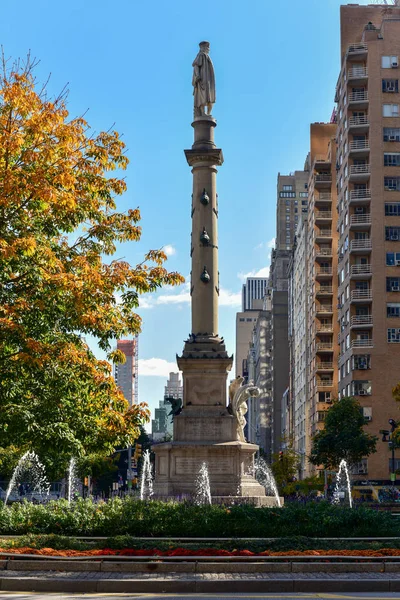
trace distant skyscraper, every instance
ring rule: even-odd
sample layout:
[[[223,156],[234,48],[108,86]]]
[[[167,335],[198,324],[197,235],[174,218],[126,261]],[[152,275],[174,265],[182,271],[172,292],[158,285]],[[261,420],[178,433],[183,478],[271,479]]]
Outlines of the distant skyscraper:
[[[268,279],[266,278],[248,277],[246,281],[242,288],[242,311],[253,310],[257,307],[252,305],[254,300],[262,300],[265,295],[267,287]]]
[[[117,340],[117,349],[123,352],[126,357],[126,362],[123,364],[116,364],[114,367],[114,375],[117,385],[122,391],[130,406],[131,405],[138,401],[136,391],[138,382],[137,381],[137,348],[138,340],[136,338],[132,340]]]
[[[183,386],[182,382],[180,378],[180,373],[171,372],[169,375],[169,378],[165,387],[164,397],[183,398]]]
[[[154,409],[154,418],[152,421],[152,435],[153,441],[162,441],[167,437],[172,439],[173,431],[173,420],[170,414],[172,408],[171,403],[166,401],[167,398],[183,399],[183,385],[179,373],[170,372],[168,381],[165,387],[164,400],[159,402],[159,407]]]

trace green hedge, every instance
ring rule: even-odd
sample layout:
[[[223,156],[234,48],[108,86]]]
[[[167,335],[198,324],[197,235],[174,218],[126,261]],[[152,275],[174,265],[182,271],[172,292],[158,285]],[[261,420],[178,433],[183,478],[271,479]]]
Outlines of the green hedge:
[[[44,505],[36,505],[28,503],[18,503],[8,506],[0,505],[0,535],[18,535],[31,533],[76,536],[104,536],[127,535],[135,537],[220,537],[238,538],[267,537],[361,537],[400,536],[400,521],[386,513],[361,507],[351,509],[333,506],[326,502],[302,504],[291,503],[281,508],[257,508],[245,505],[227,507],[215,505],[211,506],[197,506],[187,503],[161,502],[156,501],[146,502],[127,497],[123,499],[118,498],[96,504],[89,500],[80,500],[70,505],[65,501],[61,500]]]

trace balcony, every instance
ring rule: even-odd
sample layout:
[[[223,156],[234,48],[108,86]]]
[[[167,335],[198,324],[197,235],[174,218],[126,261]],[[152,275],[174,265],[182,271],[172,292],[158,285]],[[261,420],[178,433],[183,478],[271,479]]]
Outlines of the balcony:
[[[364,348],[368,347],[372,348],[373,346],[373,342],[372,338],[367,338],[369,339],[353,339],[351,342],[351,347],[354,348]]]
[[[332,198],[331,193],[327,192],[320,192],[318,197],[315,197],[315,205],[330,205],[332,201]]]
[[[359,230],[370,229],[371,221],[371,214],[369,213],[366,213],[362,214],[352,214],[350,218],[350,229],[355,230]]]
[[[334,369],[334,367],[333,362],[320,362],[316,364],[316,370],[319,371],[333,371]]]
[[[330,296],[333,294],[333,290],[332,286],[320,286],[316,291],[315,293],[316,297],[323,296]]]
[[[351,141],[349,145],[349,153],[350,157],[355,158],[363,158],[368,156],[370,151],[369,139],[365,140]]]
[[[317,352],[333,352],[333,341],[329,342],[320,342],[316,344],[316,348]]]
[[[315,241],[318,243],[325,242],[331,239],[332,237],[332,232],[330,229],[326,229],[318,230],[319,229],[315,230]]]
[[[330,324],[321,324],[316,326],[316,331],[318,334],[327,333],[329,334],[332,333],[333,329],[333,325],[332,323]]]
[[[372,300],[372,291],[371,289],[365,290],[357,290],[357,289],[351,291],[351,302],[371,302]]]
[[[331,257],[332,257],[332,248],[316,248],[315,253],[316,258],[320,258],[325,259]]]
[[[348,70],[347,75],[347,79],[348,83],[352,85],[360,84],[366,84],[368,80],[368,70],[366,67],[362,67],[358,66],[359,67],[353,67]]]
[[[348,121],[348,129],[349,133],[360,134],[367,133],[369,129],[369,120],[367,115],[358,116],[350,117]]]
[[[372,240],[370,239],[353,239],[350,243],[350,252],[353,253],[359,253],[363,254],[368,253],[372,250]]]
[[[332,212],[330,211],[316,211],[315,214],[315,222],[318,223],[323,223],[331,220],[332,218]]]
[[[317,382],[317,388],[325,388],[332,387],[333,385],[333,380],[320,380],[318,381]]]
[[[349,45],[346,53],[346,58],[349,62],[353,60],[358,62],[359,61],[366,60],[368,53],[368,48],[366,43],[362,42],[357,42],[359,43],[354,43]]]
[[[368,181],[370,177],[370,164],[363,164],[361,165],[351,165],[350,168],[349,181],[357,183],[364,183]]]
[[[317,316],[320,315],[329,315],[333,313],[333,306],[331,305],[325,304],[321,304],[316,306],[316,312]]]
[[[371,264],[353,264],[355,265],[351,265],[350,273],[350,277],[354,279],[364,279],[368,278],[372,276],[372,269]]]
[[[319,267],[321,268],[316,271],[316,278],[319,279],[329,279],[332,277],[333,273],[332,267]]]
[[[314,185],[317,190],[324,189],[330,189],[332,184],[332,177],[331,173],[316,173],[315,176]]]
[[[366,328],[372,327],[373,323],[373,319],[372,315],[353,315],[351,318],[350,324],[351,328],[357,327],[361,327]]]
[[[326,158],[326,156],[322,155],[316,155],[314,159],[314,163],[313,166],[314,170],[318,171],[322,171],[325,172],[330,171],[331,165],[331,161]]]
[[[369,103],[368,94],[367,90],[361,90],[350,93],[348,96],[348,103],[350,108],[354,110],[355,109],[366,109]]]
[[[366,188],[364,189],[355,189],[350,191],[350,195],[349,204],[350,206],[353,205],[368,204],[371,200],[371,190]]]

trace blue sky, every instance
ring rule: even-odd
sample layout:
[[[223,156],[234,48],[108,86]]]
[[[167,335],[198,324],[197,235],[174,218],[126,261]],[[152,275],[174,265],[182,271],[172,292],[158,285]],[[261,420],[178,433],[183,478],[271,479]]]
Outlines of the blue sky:
[[[217,100],[213,113],[217,120],[216,142],[223,149],[225,161],[218,174],[220,273],[222,300],[220,310],[220,334],[224,336],[231,354],[235,348],[235,315],[240,306],[240,292],[243,275],[267,271],[271,242],[275,234],[276,174],[302,169],[309,145],[309,123],[329,120],[334,104],[334,90],[339,70],[339,0],[287,0],[283,3],[266,0],[223,0],[196,2],[192,0],[121,0],[114,2],[103,0],[21,0],[2,4],[1,40],[6,56],[23,58],[28,51],[40,60],[36,77],[43,82],[51,72],[49,91],[55,94],[68,84],[70,113],[75,116],[89,109],[86,117],[94,130],[99,131],[113,126],[124,135],[131,163],[126,174],[128,190],[119,203],[119,209],[139,206],[142,214],[143,240],[119,248],[117,254],[133,263],[139,262],[148,249],[166,246],[170,255],[168,267],[187,276],[190,270],[189,242],[190,228],[191,173],[182,151],[192,145],[192,63],[202,39],[209,40],[216,74]],[[167,373],[174,367],[176,353],[180,353],[190,328],[190,309],[186,287],[163,291],[153,297],[145,297],[140,313],[143,318],[143,332],[140,338],[139,398],[154,408],[162,397]]]

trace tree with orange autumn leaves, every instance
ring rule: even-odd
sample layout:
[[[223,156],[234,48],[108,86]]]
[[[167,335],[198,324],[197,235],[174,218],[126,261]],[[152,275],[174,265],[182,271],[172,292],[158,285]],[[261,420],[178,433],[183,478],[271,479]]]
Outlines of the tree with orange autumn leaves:
[[[0,82],[0,461],[12,451],[19,455],[24,449],[34,449],[48,464],[53,473],[60,472],[71,456],[83,456],[89,453],[106,454],[139,436],[139,426],[150,418],[146,404],[129,407],[112,376],[109,362],[96,359],[83,339],[85,335],[95,336],[110,361],[123,362],[123,354],[111,350],[115,339],[140,332],[141,319],[135,311],[141,294],[154,291],[164,285],[178,285],[184,280],[177,272],[168,272],[163,265],[167,256],[160,250],[149,251],[141,263],[133,267],[125,261],[112,259],[117,243],[138,241],[141,234],[139,209],[130,210],[126,213],[117,212],[115,199],[126,191],[125,181],[113,172],[127,168],[124,144],[115,130],[90,136],[89,125],[83,117],[70,118],[64,93],[52,101],[47,98],[45,89],[36,89],[32,63],[10,69],[4,63]]]

